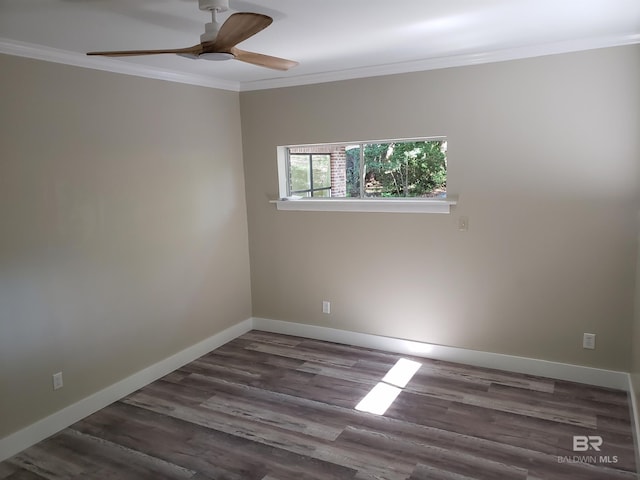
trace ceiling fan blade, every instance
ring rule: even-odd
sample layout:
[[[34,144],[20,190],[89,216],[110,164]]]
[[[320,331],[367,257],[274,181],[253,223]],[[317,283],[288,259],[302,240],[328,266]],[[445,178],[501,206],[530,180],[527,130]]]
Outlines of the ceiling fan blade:
[[[221,26],[216,39],[211,45],[205,48],[206,52],[227,52],[236,45],[261,31],[272,23],[273,19],[268,16],[260,14],[247,12],[239,12],[231,15]]]
[[[264,67],[277,70],[285,71],[298,65],[298,62],[281,58],[241,50],[237,48],[232,48],[230,52],[234,55],[235,59],[248,63]]]
[[[192,47],[181,48],[177,49],[155,50],[137,50],[115,51],[92,52],[88,52],[87,55],[94,56],[104,56],[113,57],[134,56],[148,55],[165,54],[190,54],[197,55],[202,52],[202,46],[199,44]]]

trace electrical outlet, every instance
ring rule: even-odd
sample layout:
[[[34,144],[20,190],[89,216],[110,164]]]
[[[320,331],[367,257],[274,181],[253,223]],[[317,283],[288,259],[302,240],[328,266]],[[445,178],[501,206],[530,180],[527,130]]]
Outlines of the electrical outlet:
[[[63,379],[62,372],[58,372],[58,373],[53,374],[52,379],[53,377],[53,390],[57,390],[63,387]]]
[[[596,335],[591,333],[584,333],[583,336],[583,348],[586,349],[595,349],[595,347]]]
[[[330,310],[331,304],[330,306],[330,301],[323,301],[322,304],[322,310],[324,314],[330,314]]]

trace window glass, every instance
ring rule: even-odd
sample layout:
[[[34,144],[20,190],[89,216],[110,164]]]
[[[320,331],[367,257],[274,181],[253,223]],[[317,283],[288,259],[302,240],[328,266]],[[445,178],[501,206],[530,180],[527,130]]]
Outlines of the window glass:
[[[361,184],[360,175],[360,158],[361,148],[360,144],[345,145],[346,165],[345,169],[346,179],[346,186],[345,197],[354,198],[360,198],[360,188]]]
[[[292,191],[300,191],[309,189],[310,181],[310,168],[308,155],[294,155],[296,154],[290,156],[290,183]]]
[[[322,155],[312,155],[313,177],[313,188],[331,188],[331,172],[330,157],[327,153]]]

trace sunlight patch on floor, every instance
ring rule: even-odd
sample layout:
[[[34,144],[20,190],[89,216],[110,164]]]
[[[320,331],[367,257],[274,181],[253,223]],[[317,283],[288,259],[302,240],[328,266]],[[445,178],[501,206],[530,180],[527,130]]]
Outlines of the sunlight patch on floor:
[[[363,399],[358,404],[354,409],[378,415],[383,415],[422,365],[420,363],[406,359],[400,358],[396,363],[387,373],[380,383],[375,385]]]
[[[401,388],[405,387],[421,366],[421,364],[417,362],[401,358],[387,373],[382,380],[384,382]]]
[[[378,415],[383,415],[391,404],[393,403],[401,391],[402,389],[380,382],[369,391],[369,392],[358,404],[355,408],[360,411],[372,413]]]

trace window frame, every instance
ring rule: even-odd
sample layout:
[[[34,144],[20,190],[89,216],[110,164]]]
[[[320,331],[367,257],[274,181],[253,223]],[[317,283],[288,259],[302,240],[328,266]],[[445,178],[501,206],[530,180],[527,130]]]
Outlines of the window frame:
[[[409,197],[362,197],[357,198],[349,197],[298,197],[290,193],[289,168],[289,148],[310,148],[330,145],[334,146],[361,145],[360,178],[362,188],[362,173],[364,166],[362,157],[364,153],[363,147],[367,144],[378,144],[400,142],[437,141],[448,140],[448,136],[442,135],[437,136],[355,141],[319,143],[313,144],[296,144],[277,146],[277,155],[279,195],[278,200],[271,200],[279,210],[318,211],[368,212],[409,213],[438,213],[449,214],[451,206],[456,206],[459,196],[451,194],[447,188],[446,196],[433,198]],[[447,168],[447,180],[450,173]]]

